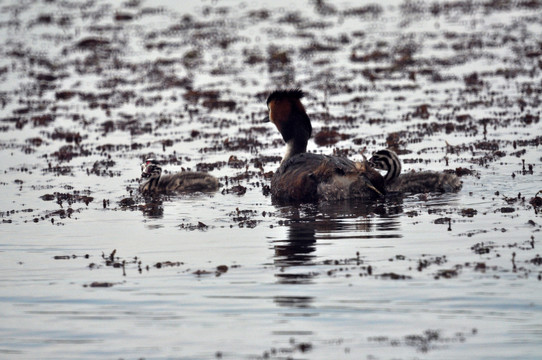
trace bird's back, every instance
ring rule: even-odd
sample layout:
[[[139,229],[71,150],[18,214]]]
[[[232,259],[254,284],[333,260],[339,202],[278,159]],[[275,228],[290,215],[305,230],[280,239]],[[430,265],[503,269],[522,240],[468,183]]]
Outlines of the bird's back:
[[[383,179],[379,173],[361,163],[354,162],[345,158],[307,153],[302,153],[294,156],[283,162],[272,178],[271,185],[271,191],[274,198],[283,201],[305,201],[328,200],[337,200],[353,198],[366,198],[378,196],[378,189],[383,191]]]
[[[214,191],[218,189],[219,183],[217,179],[209,174],[197,172],[184,171],[178,173],[161,175],[159,178],[152,178],[145,182],[140,187],[140,191],[145,192],[157,192],[166,193],[181,192]]]
[[[388,192],[408,193],[441,192],[455,192],[460,190],[462,186],[461,180],[455,175],[441,172],[425,171],[419,172],[410,172],[404,173],[387,185]]]
[[[162,175],[158,184],[159,187],[167,192],[182,192],[205,191],[213,191],[218,189],[219,184],[216,178],[206,173],[185,171],[180,173]]]

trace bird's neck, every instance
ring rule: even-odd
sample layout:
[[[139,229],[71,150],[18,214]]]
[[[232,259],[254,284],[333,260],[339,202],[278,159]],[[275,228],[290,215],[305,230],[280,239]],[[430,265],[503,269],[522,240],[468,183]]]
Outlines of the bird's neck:
[[[158,188],[158,185],[160,176],[152,176],[152,177],[145,179],[141,185],[140,189],[144,192],[151,192]]]
[[[311,137],[312,129],[308,116],[304,113],[301,114],[294,114],[290,119],[290,121],[285,124],[285,126],[280,128],[281,133],[283,138],[286,143],[286,152],[282,161],[283,162],[295,155],[306,152],[308,140]]]
[[[295,155],[306,152],[307,144],[307,139],[306,139],[298,137],[297,138],[293,138],[286,142],[286,151],[284,156],[282,160],[282,162],[284,162]]]

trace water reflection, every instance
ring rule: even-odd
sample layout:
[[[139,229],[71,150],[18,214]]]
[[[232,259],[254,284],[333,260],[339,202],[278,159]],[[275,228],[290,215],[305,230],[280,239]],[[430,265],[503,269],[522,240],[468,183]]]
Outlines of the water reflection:
[[[150,219],[159,219],[163,218],[164,214],[163,197],[160,195],[147,195],[143,197],[143,203],[139,205],[139,209],[143,214],[144,217]]]
[[[351,238],[362,238],[366,239],[398,237],[401,235],[388,233],[398,229],[400,223],[396,215],[402,213],[402,198],[390,198],[377,202],[366,203],[359,201],[351,201],[285,206],[277,206],[281,217],[285,218],[284,223],[288,228],[287,239],[274,241],[274,263],[279,270],[276,275],[277,282],[283,284],[309,284],[316,274],[310,271],[298,272],[292,272],[286,271],[288,267],[299,266],[311,266],[316,264],[316,258],[315,253],[318,239],[330,239],[337,240]]]
[[[316,250],[315,246],[316,242],[316,228],[317,224],[315,215],[307,215],[303,217],[292,218],[288,223],[288,241],[279,241],[274,245],[275,255],[275,263],[280,266],[291,266],[309,264],[315,256],[311,254]]]
[[[314,297],[304,296],[275,296],[273,300],[278,305],[283,307],[298,308],[308,308],[312,307],[312,303],[314,302]]]

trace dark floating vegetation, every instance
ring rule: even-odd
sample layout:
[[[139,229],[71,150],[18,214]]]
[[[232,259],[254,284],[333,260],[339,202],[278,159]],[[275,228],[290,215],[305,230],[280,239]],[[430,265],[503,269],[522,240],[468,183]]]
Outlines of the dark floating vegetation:
[[[5,271],[27,271],[31,265],[39,265],[39,285],[57,291],[59,282],[47,281],[48,268],[79,269],[84,275],[61,284],[79,296],[132,296],[129,287],[153,291],[150,280],[170,281],[187,280],[193,300],[228,306],[228,318],[251,327],[254,313],[235,309],[237,298],[200,292],[204,289],[241,289],[240,304],[252,297],[258,301],[257,312],[271,302],[274,310],[256,316],[280,315],[266,331],[274,342],[249,355],[208,348],[206,357],[276,359],[321,357],[318,350],[335,345],[341,354],[356,355],[356,336],[324,339],[314,330],[283,330],[298,318],[311,325],[326,317],[347,321],[356,305],[363,304],[358,314],[396,316],[396,310],[431,286],[470,292],[469,299],[485,301],[470,285],[483,282],[487,293],[497,297],[512,282],[521,290],[515,299],[501,298],[507,309],[488,306],[492,315],[468,313],[468,326],[449,329],[447,319],[462,320],[464,303],[451,310],[438,307],[427,316],[442,320],[442,328],[415,324],[412,329],[387,333],[382,328],[368,329],[360,341],[372,348],[397,349],[390,357],[422,357],[472,341],[466,352],[489,340],[478,327],[477,316],[501,318],[517,298],[529,305],[507,319],[518,323],[537,309],[523,285],[538,286],[542,280],[540,242],[542,227],[542,122],[542,45],[539,34],[542,0],[410,1],[355,4],[320,0],[305,1],[302,10],[230,2],[204,1],[193,9],[186,4],[174,11],[138,0],[116,2],[3,1],[0,29],[9,35],[1,39],[0,142],[2,203],[0,225],[7,235],[5,245],[37,252],[26,238],[31,230],[39,240],[43,230],[71,243],[68,247],[47,249],[44,264],[10,257]],[[308,94],[303,100],[314,127],[308,151],[360,159],[383,147],[393,149],[402,160],[404,171],[436,170],[459,176],[464,190],[450,197],[432,193],[388,195],[369,204],[350,203],[285,206],[272,203],[269,184],[282,158],[284,141],[263,119],[267,112],[265,100],[273,89],[301,88]],[[149,196],[139,193],[139,164],[152,156],[160,161],[165,172],[195,171],[212,173],[222,185],[216,193]],[[195,261],[183,252],[160,248],[152,235],[167,232],[178,241],[196,238],[206,251],[217,238],[224,247],[237,234],[247,235],[241,251],[268,251],[256,266],[221,258],[242,248],[213,248],[203,261]],[[48,345],[98,344],[102,351],[116,348],[107,339],[74,332],[73,337],[40,338],[35,348],[53,355]],[[118,229],[136,224],[151,236],[132,250],[117,242],[126,234],[93,235],[103,225]],[[13,306],[41,319],[57,304],[41,298]],[[506,345],[531,350],[535,330],[520,327]],[[71,300],[65,303],[71,329],[102,330],[79,321],[85,310],[70,308]],[[177,304],[185,298],[172,294],[162,297],[165,314],[146,313],[158,327],[169,314],[168,301]],[[31,336],[12,335],[20,347],[6,346],[5,354],[34,346]],[[347,291],[336,301],[329,285],[362,292],[367,298],[350,299]],[[409,295],[386,306],[379,302],[388,288]],[[148,354],[139,354],[107,353],[106,357],[167,357],[164,353]],[[124,312],[120,301],[107,321],[117,325]],[[260,287],[278,289],[277,293],[260,293]],[[292,297],[282,290],[297,289]],[[313,297],[304,290],[317,289]]]
[[[441,330],[436,330],[430,329],[426,330],[421,334],[416,334],[406,335],[401,338],[392,338],[385,336],[379,336],[369,337],[368,341],[377,343],[386,344],[396,347],[402,346],[413,347],[419,352],[424,353],[440,348],[449,346],[449,344],[458,343],[463,343],[469,338],[476,335],[478,331],[475,327],[469,332],[459,332],[451,336],[444,336]]]

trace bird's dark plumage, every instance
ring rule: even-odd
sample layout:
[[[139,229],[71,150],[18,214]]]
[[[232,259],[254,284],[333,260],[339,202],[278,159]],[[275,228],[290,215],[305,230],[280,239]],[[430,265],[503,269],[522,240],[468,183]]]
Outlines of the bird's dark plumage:
[[[271,93],[266,101],[269,112],[268,118],[277,128],[285,141],[287,149],[280,166],[273,176],[271,183],[271,193],[274,199],[291,202],[307,202],[319,200],[337,200],[355,198],[368,198],[382,195],[385,191],[383,178],[378,172],[370,167],[366,161],[358,162],[335,156],[312,154],[306,152],[307,143],[312,133],[312,125],[303,105],[300,101],[304,94],[301,90],[278,90]]]
[[[304,98],[305,94],[302,90],[298,89],[291,89],[287,90],[276,90],[271,93],[268,97],[266,102],[268,106],[270,102],[274,100],[281,100],[286,98],[289,99],[299,99]]]

